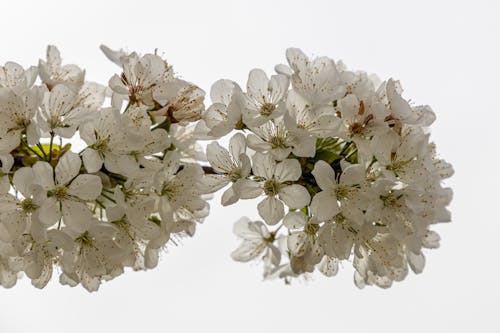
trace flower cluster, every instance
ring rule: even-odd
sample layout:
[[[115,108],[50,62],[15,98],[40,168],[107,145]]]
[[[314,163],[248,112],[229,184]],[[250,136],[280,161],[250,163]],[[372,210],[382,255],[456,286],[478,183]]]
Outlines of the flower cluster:
[[[434,144],[430,142],[428,128],[436,118],[430,106],[413,106],[403,98],[400,83],[391,79],[383,82],[365,73],[349,71],[343,64],[324,57],[311,59],[298,49],[287,49],[288,65],[275,66],[277,74],[269,77],[261,69],[254,69],[249,74],[246,91],[230,80],[218,80],[211,89],[212,103],[197,127],[208,138],[216,139],[234,131],[240,131],[231,137],[228,150],[213,142],[207,146],[207,158],[216,174],[206,176],[207,193],[227,187],[222,197],[222,205],[230,205],[241,199],[258,199],[257,210],[263,221],[253,221],[244,217],[235,224],[233,232],[244,241],[232,254],[233,260],[245,262],[258,258],[264,261],[264,277],[290,279],[318,270],[327,276],[336,275],[340,261],[351,261],[355,269],[354,281],[357,286],[374,285],[385,288],[405,278],[409,269],[420,274],[426,261],[422,249],[439,247],[439,235],[430,229],[432,224],[450,221],[450,213],[446,208],[452,197],[451,189],[442,187],[442,180],[453,175],[452,166],[437,157]]]
[[[27,69],[13,62],[6,63],[0,71],[0,286],[12,287],[22,271],[36,287],[43,288],[52,277],[54,265],[60,269],[60,283],[73,286],[79,284],[91,291],[97,290],[102,280],[109,280],[123,273],[125,267],[140,270],[156,267],[161,249],[169,242],[174,243],[181,237],[194,235],[196,225],[208,215],[207,197],[202,190],[203,168],[198,162],[204,159],[203,148],[196,143],[195,127],[204,110],[204,92],[198,87],[175,76],[172,67],[157,54],[142,55],[101,47],[106,56],[120,67],[120,73],[111,78],[107,87],[85,80],[85,71],[75,65],[63,65],[59,52],[54,46],[49,46],[46,59]],[[83,140],[85,148],[73,152],[71,144],[76,138]]]
[[[409,268],[419,274],[426,263],[422,249],[439,247],[439,235],[430,229],[432,224],[450,221],[450,213],[446,208],[452,197],[451,189],[442,187],[442,181],[453,174],[452,166],[437,157],[434,144],[429,141],[429,127],[436,118],[429,106],[413,106],[403,98],[400,83],[391,79],[383,82],[365,73],[348,71],[343,64],[324,57],[310,59],[298,49],[287,49],[288,65],[276,65],[277,74],[269,77],[259,68],[250,72],[245,92],[231,80],[218,80],[211,88],[212,105],[205,111],[204,93],[199,87],[178,78],[169,64],[157,54],[142,55],[101,47],[105,55],[121,69],[105,86],[85,80],[85,71],[75,65],[63,64],[58,49],[49,45],[46,59],[27,69],[11,61],[0,68],[0,285],[11,288],[23,272],[37,288],[43,288],[52,277],[54,266],[60,271],[59,282],[72,286],[80,284],[89,291],[96,291],[103,280],[109,280],[123,273],[126,267],[141,271],[156,267],[162,249],[186,236],[192,236],[209,211],[208,200],[214,192],[225,188],[221,201],[224,207],[245,199],[256,199],[261,222],[242,217],[234,226],[234,232],[243,242],[232,254],[234,260],[244,262],[262,258],[265,279],[282,278],[286,281],[318,270],[327,276],[336,275],[340,260],[353,262],[356,286],[375,285],[386,288],[406,277]],[[215,141],[231,134],[228,150]],[[206,156],[200,140],[215,140],[206,146]],[[81,142],[81,149],[74,149],[74,142]]]

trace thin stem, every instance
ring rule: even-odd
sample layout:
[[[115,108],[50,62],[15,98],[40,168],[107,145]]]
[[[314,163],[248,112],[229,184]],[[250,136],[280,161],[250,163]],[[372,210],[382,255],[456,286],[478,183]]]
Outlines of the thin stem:
[[[55,135],[53,131],[51,131],[50,134],[51,135],[49,147],[49,157],[48,162],[50,163],[52,159],[52,152],[54,136]]]
[[[26,148],[35,155],[42,160],[44,160],[44,157],[42,156],[37,152],[30,147],[27,143],[25,139],[21,139],[23,140],[21,141]]]
[[[352,152],[348,154],[345,158],[347,160],[353,155],[356,153],[357,153],[357,148],[355,148]]]
[[[105,205],[100,201],[96,199],[95,201],[99,206],[101,208],[105,208]]]
[[[130,101],[129,101],[126,107],[125,108],[123,113],[126,113],[132,104]]]
[[[102,192],[101,195],[102,196],[110,201],[114,203],[116,203],[115,199]]]
[[[47,156],[44,150],[42,145],[39,143],[37,143],[37,147],[39,148],[43,155],[45,160],[47,160]]]
[[[352,141],[350,141],[346,143],[339,155],[341,155],[342,156],[347,150],[351,145],[352,143]]]

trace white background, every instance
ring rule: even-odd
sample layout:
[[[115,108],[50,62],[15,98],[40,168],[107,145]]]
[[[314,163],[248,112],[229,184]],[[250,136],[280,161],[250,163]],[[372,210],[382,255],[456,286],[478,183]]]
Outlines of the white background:
[[[221,210],[215,197],[210,217],[200,226],[194,239],[188,239],[179,247],[172,247],[162,257],[159,268],[145,273],[129,273],[101,286],[99,293],[89,294],[82,287],[72,288],[59,286],[56,276],[45,290],[37,290],[24,278],[11,290],[0,289],[0,333],[35,332],[285,332],[500,332],[500,289],[499,162],[500,98],[500,8],[497,1],[415,1],[410,4],[402,1],[240,1],[80,1],[4,1],[0,21],[1,42],[0,63],[13,60],[25,65],[36,64],[49,43],[58,45],[65,61],[87,68],[87,79],[104,83],[118,69],[99,52],[99,43],[105,43],[114,48],[124,47],[143,53],[159,49],[182,77],[196,83],[208,92],[212,82],[220,78],[231,78],[245,86],[248,70],[258,66],[270,72],[276,63],[285,62],[285,49],[290,46],[300,47],[309,55],[324,55],[343,60],[351,68],[375,72],[382,78],[394,77],[402,80],[406,95],[417,104],[431,104],[438,118],[432,130],[440,155],[454,164],[456,174],[447,184],[453,187],[455,195],[452,205],[453,222],[437,228],[442,237],[441,249],[427,252],[427,266],[422,275],[412,275],[387,291],[371,287],[359,291],[352,283],[352,269],[347,262],[337,277],[328,279],[316,274],[311,281],[285,286],[280,281],[262,282],[259,263],[248,265],[232,262],[228,254],[239,243],[231,231],[232,223],[242,214],[257,218],[256,209],[248,202]]]

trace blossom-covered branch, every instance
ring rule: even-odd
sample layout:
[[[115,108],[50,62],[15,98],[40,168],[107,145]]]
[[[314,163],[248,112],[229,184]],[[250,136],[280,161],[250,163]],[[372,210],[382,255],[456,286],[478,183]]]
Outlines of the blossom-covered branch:
[[[60,268],[60,283],[73,286],[79,284],[94,292],[103,280],[109,280],[123,273],[126,267],[141,270],[156,267],[162,249],[182,237],[194,235],[196,225],[208,215],[208,200],[214,192],[225,188],[221,204],[227,206],[244,199],[260,199],[256,209],[263,222],[242,218],[234,224],[234,232],[244,241],[231,255],[235,260],[245,262],[259,258],[263,259],[265,279],[282,278],[287,282],[317,269],[327,276],[336,275],[340,260],[352,261],[355,269],[355,282],[358,287],[374,284],[384,288],[404,278],[410,268],[419,274],[426,263],[422,248],[438,248],[440,238],[431,228],[432,224],[450,221],[450,214],[446,208],[452,197],[451,189],[442,187],[442,180],[452,175],[452,166],[437,157],[435,147],[429,140],[429,127],[436,118],[429,106],[412,106],[403,98],[400,83],[391,79],[383,82],[363,72],[348,71],[343,64],[324,57],[310,59],[298,49],[287,49],[288,65],[276,65],[276,74],[270,77],[258,68],[250,72],[245,92],[231,80],[218,80],[211,88],[212,105],[205,111],[204,93],[200,88],[175,76],[172,67],[156,54],[141,55],[102,47],[103,53],[120,68],[105,86],[86,80],[84,71],[75,65],[63,65],[58,49],[49,45],[46,59],[27,69],[9,61],[0,70],[0,284],[11,288],[23,271],[36,287],[43,288],[51,278],[54,265]],[[228,150],[216,140],[230,134]],[[84,141],[83,149],[75,150],[72,146],[78,138]],[[204,154],[200,140],[211,140]]]
[[[288,65],[276,65],[277,74],[269,77],[259,68],[250,72],[245,93],[234,81],[220,80],[213,85],[211,95],[213,102],[198,126],[209,137],[218,138],[236,130],[242,131],[231,138],[228,151],[215,142],[208,145],[207,158],[218,175],[209,176],[212,192],[231,184],[222,197],[222,205],[230,205],[241,199],[262,198],[256,208],[264,222],[243,218],[235,224],[234,231],[244,242],[231,254],[235,260],[245,262],[258,258],[264,259],[264,278],[282,278],[286,281],[312,272],[317,269],[327,276],[336,275],[339,261],[351,261],[356,271],[354,279],[357,286],[374,285],[386,288],[406,277],[409,267],[416,273],[422,272],[425,260],[422,248],[436,248],[439,244],[439,235],[430,229],[432,224],[450,221],[450,214],[446,208],[452,197],[451,189],[441,186],[442,180],[454,174],[451,166],[436,156],[435,146],[429,140],[429,127],[436,118],[430,106],[412,106],[403,98],[400,83],[391,79],[382,83],[366,73],[349,71],[343,64],[324,57],[311,59],[298,49],[289,49],[287,53]]]
[[[102,48],[107,57],[119,66],[119,74],[114,75],[107,86],[85,80],[85,72],[76,65],[63,65],[59,52],[54,46],[48,46],[46,59],[27,69],[13,62],[6,63],[0,71],[0,284],[8,288],[15,284],[20,272],[24,272],[36,287],[43,288],[51,278],[54,265],[61,267],[60,283],[73,286],[80,283],[89,291],[96,291],[102,280],[109,280],[123,273],[125,267],[140,270],[156,267],[161,248],[181,237],[194,235],[196,222],[201,222],[208,213],[207,196],[201,192],[200,185],[204,172],[199,162],[205,156],[196,139],[193,122],[199,120],[204,109],[204,92],[198,87],[175,76],[172,67],[156,54],[141,55]],[[74,152],[71,145],[77,134],[85,144],[84,149]]]

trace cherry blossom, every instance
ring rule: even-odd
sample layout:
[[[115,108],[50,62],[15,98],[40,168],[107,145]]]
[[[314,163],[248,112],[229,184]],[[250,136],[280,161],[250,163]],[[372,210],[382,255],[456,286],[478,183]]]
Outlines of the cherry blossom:
[[[0,285],[10,289],[23,275],[37,288],[44,288],[56,274],[61,285],[82,286],[89,292],[97,291],[104,281],[109,281],[129,270],[151,270],[159,264],[164,249],[179,245],[185,237],[194,237],[198,225],[209,216],[209,200],[222,189],[221,204],[225,206],[251,199],[261,220],[244,217],[234,223],[233,231],[242,242],[230,255],[237,262],[259,261],[263,267],[263,280],[282,279],[288,284],[297,279],[307,280],[316,270],[326,277],[334,277],[346,265],[354,266],[354,284],[360,288],[371,285],[387,288],[404,279],[411,271],[418,275],[424,271],[428,249],[438,249],[441,240],[433,225],[452,221],[448,207],[454,194],[443,182],[453,175],[453,167],[438,156],[436,145],[431,140],[430,127],[437,117],[429,105],[415,105],[404,97],[400,82],[391,78],[384,81],[366,72],[349,70],[344,63],[325,57],[309,57],[297,47],[286,50],[287,65],[279,64],[271,76],[261,69],[250,70],[245,89],[230,79],[218,79],[210,89],[211,104],[206,107],[204,90],[176,74],[171,64],[156,52],[143,54],[101,46],[102,52],[118,69],[105,86],[86,79],[85,70],[76,65],[64,63],[56,46],[48,46],[45,60],[26,68],[8,61],[0,69]]]

